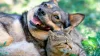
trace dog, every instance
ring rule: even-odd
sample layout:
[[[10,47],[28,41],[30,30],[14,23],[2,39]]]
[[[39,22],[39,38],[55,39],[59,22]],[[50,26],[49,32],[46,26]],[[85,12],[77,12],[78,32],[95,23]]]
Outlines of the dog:
[[[22,15],[12,14],[0,13],[0,43],[2,44],[6,42],[5,47],[2,48],[6,50],[10,49],[13,50],[11,49],[15,50],[16,49],[17,51],[18,47],[17,50],[15,46],[14,46],[15,44],[18,45],[18,46],[20,50],[21,45],[20,47],[17,43],[22,43],[26,42],[28,44],[33,43],[33,45],[31,46],[33,46],[35,50],[32,50],[33,52],[30,54],[28,51],[31,51],[28,49],[27,49],[27,45],[25,45],[27,50],[27,51],[23,50],[23,48],[21,49],[23,52],[18,56],[21,56],[24,51],[27,53],[31,55],[28,55],[29,56],[40,56],[40,55],[44,56],[40,53],[44,52],[44,50],[47,38],[48,38],[49,30],[56,31],[60,31],[58,30],[64,29],[68,27],[71,27],[70,30],[74,30],[72,29],[77,26],[80,22],[81,23],[84,18],[84,14],[77,13],[75,14],[70,14],[63,11],[58,5],[58,1],[56,0],[49,0],[51,1],[44,2],[37,6],[33,8],[28,11],[24,12]],[[15,55],[21,51],[18,52],[16,51],[11,52],[9,51],[10,54],[7,56],[17,56]],[[13,46],[13,48],[10,47]],[[2,50],[1,48],[0,50]]]

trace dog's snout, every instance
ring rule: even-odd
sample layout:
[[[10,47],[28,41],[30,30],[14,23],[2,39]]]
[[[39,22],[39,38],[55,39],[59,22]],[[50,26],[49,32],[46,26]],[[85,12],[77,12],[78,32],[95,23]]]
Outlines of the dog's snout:
[[[43,10],[44,9],[39,8],[38,11],[38,15],[43,16],[46,14]]]

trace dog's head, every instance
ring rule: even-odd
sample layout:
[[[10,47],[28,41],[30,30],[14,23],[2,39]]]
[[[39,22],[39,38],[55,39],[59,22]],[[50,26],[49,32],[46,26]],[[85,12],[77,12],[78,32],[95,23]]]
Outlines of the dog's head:
[[[49,30],[59,30],[63,27],[64,28],[68,28],[66,27],[71,26],[75,27],[76,26],[83,20],[84,16],[83,14],[78,14],[80,13],[74,14],[69,14],[60,9],[58,5],[57,0],[51,0],[48,2],[44,2],[34,8],[30,11],[28,12],[30,13],[28,17],[29,19],[29,24],[32,24],[30,25],[34,27],[32,28],[38,28],[39,29],[48,31]]]

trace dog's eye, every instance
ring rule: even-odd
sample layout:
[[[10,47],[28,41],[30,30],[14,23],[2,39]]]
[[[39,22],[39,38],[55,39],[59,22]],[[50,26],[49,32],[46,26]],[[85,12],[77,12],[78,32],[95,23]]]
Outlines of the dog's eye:
[[[49,6],[46,4],[48,3],[43,2],[42,5],[45,7]]]
[[[44,6],[45,7],[49,6],[45,3]]]
[[[58,19],[59,19],[59,16],[58,15],[54,15],[55,18]]]

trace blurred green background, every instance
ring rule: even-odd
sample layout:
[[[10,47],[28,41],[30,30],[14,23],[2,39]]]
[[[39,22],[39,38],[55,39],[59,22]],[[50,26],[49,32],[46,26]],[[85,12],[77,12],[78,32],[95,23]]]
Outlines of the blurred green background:
[[[85,20],[76,28],[84,35],[82,36],[89,37],[87,36],[96,37],[97,36],[97,32],[100,32],[100,0],[60,0],[59,5],[62,9],[63,10],[66,12],[71,13],[71,14],[74,13],[81,13],[85,14]],[[4,12],[12,14],[13,13],[20,14],[25,11],[28,10],[29,10],[39,4],[44,1],[49,1],[47,0],[0,0],[0,12]]]

